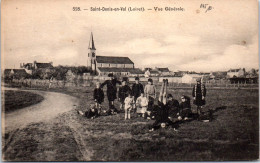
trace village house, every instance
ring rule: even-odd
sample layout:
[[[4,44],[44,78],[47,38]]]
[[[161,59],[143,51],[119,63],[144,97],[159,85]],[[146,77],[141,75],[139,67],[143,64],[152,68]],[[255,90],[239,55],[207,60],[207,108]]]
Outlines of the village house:
[[[245,72],[246,74],[245,69],[246,68],[240,69],[242,68],[238,69],[231,69],[227,72],[227,76],[228,78],[241,77],[245,77]]]
[[[50,74],[54,72],[53,65],[53,63],[51,62],[47,63],[43,63],[35,61],[32,63],[20,63],[20,68],[24,69],[28,74],[32,75],[36,73],[39,74],[39,70],[42,73],[44,73],[40,75],[42,76],[48,76],[48,74]]]
[[[184,75],[190,73],[187,71],[176,71],[178,72],[174,72],[174,76],[182,77]]]
[[[7,79],[24,79],[29,77],[31,75],[29,74],[24,70],[26,69],[5,69],[4,72],[4,78]]]
[[[96,53],[96,49],[94,43],[93,35],[91,32],[91,36],[88,49],[89,49],[88,57],[87,62],[87,66],[90,67],[91,67],[92,71],[96,72],[99,76],[105,76],[109,74],[110,73],[112,73],[118,76],[126,76],[136,74],[143,74],[141,73],[142,71],[141,70],[134,67],[134,62],[129,59],[128,57],[110,56],[97,56]]]
[[[156,67],[155,70],[157,70],[159,72],[160,76],[169,76],[174,74],[172,73],[171,72],[168,68],[160,68]]]
[[[202,75],[196,74],[186,74],[182,76],[182,83],[196,83],[196,81],[198,78],[202,78]]]
[[[217,72],[212,72],[208,75],[210,75],[210,79],[213,80],[217,80],[226,79],[227,75],[227,72],[225,71],[215,71]]]

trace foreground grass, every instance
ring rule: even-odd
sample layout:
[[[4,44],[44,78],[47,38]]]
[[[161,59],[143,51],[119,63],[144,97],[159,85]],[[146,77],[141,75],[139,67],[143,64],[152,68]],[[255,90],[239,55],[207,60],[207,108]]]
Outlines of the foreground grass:
[[[32,92],[17,91],[9,90],[5,90],[3,94],[3,98],[2,102],[4,102],[4,104],[2,108],[3,109],[2,111],[8,112],[23,108],[40,102],[44,99],[43,97],[37,94],[31,93]]]
[[[153,122],[141,118],[134,115],[132,119],[125,121],[123,113],[113,116],[104,116],[93,120],[89,120],[78,115],[74,110],[61,115],[51,122],[33,124],[25,128],[5,134],[5,140],[3,152],[5,160],[20,161],[82,161],[86,160],[103,161],[199,161],[256,160],[259,156],[259,124],[258,90],[208,90],[207,103],[203,111],[210,109],[215,111],[213,115],[213,121],[208,123],[199,122],[195,120],[181,124],[177,133],[170,128],[156,130],[152,133],[148,132],[148,128]],[[66,93],[79,98],[80,102],[79,109],[86,110],[92,101],[92,90],[67,90]],[[186,89],[171,90],[171,92],[179,101],[181,94],[190,95],[192,90]],[[103,106],[108,106],[106,101]],[[119,103],[116,103],[117,108]]]

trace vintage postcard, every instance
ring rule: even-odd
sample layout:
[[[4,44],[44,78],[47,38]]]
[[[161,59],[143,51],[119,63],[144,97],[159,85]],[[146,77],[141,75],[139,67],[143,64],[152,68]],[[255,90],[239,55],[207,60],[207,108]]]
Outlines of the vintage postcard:
[[[258,0],[250,0],[112,0],[3,0],[1,7],[1,104],[2,161],[130,161],[250,161],[259,159],[259,75],[258,34]]]

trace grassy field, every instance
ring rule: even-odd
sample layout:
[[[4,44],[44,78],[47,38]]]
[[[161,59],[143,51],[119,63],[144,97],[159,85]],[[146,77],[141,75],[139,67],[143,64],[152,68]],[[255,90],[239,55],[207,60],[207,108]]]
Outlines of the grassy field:
[[[105,116],[92,120],[87,119],[78,115],[74,110],[63,114],[51,121],[46,123],[37,123],[29,125],[25,128],[16,130],[9,133],[5,133],[3,146],[4,160],[19,161],[82,161],[86,160],[101,161],[216,161],[255,160],[259,158],[259,115],[258,90],[246,90],[234,89],[212,90],[209,89],[204,110],[205,112],[209,109],[213,110],[213,121],[205,123],[195,120],[181,124],[177,132],[170,128],[160,129],[153,132],[148,132],[148,127],[155,121],[149,120],[145,120],[133,114],[133,119],[125,121],[123,113],[112,116]],[[87,89],[85,90],[67,90],[64,92],[80,99],[80,104],[77,109],[86,110],[91,102],[93,104],[92,95],[92,90]],[[182,94],[191,95],[191,89],[171,89],[169,93],[173,94],[175,98],[179,100]],[[103,106],[108,107],[106,99]],[[116,105],[118,108],[119,104],[117,101]],[[195,108],[193,105],[193,110],[195,113]]]
[[[5,110],[1,110],[7,112],[8,112],[23,108],[40,102],[44,99],[43,97],[37,94],[32,93],[28,92],[20,91],[6,90],[5,89],[4,94],[2,97],[4,102],[4,107],[1,108]]]

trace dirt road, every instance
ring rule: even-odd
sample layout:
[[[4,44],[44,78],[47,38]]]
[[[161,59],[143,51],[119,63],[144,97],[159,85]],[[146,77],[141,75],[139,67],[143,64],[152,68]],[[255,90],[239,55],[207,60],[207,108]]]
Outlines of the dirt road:
[[[73,112],[69,112],[77,105],[78,107],[79,99],[71,96],[60,93],[40,91],[36,90],[21,90],[24,91],[28,91],[43,96],[44,100],[37,104],[6,114],[5,119],[2,123],[5,129],[2,131],[5,138],[3,149],[4,160],[21,161],[90,161],[93,154],[91,149],[85,144],[80,133],[78,133],[79,129],[83,127],[73,119],[78,119],[77,115]],[[24,152],[24,148],[29,149],[35,154]],[[19,89],[7,88],[4,90],[17,90],[22,91]]]
[[[78,100],[74,97],[67,95],[59,93],[53,92],[49,92],[34,90],[25,90],[23,91],[27,91],[38,94],[44,97],[43,101],[39,103],[10,113],[6,113],[4,117],[4,121],[2,121],[3,125],[5,126],[6,132],[19,128],[20,129],[31,123],[43,122],[47,122],[62,113],[72,110],[74,107],[74,105],[78,105]],[[18,90],[20,89],[9,88],[5,88],[5,90]]]

